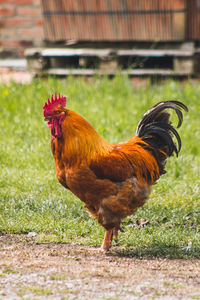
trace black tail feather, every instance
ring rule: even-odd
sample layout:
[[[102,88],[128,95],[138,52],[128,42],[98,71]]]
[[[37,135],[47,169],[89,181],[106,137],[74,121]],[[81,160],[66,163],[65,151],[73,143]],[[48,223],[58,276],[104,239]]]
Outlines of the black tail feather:
[[[181,148],[181,140],[179,135],[175,128],[171,125],[170,118],[170,113],[165,110],[168,109],[172,109],[176,112],[178,119],[178,123],[177,128],[179,128],[183,121],[183,114],[181,109],[184,109],[187,113],[188,109],[182,102],[176,101],[167,101],[165,102],[160,102],[152,107],[152,108],[145,113],[143,117],[139,123],[136,131],[136,135],[142,138],[142,140],[148,143],[151,147],[156,148],[165,152],[168,157],[172,155],[175,151],[178,157],[178,154]],[[173,139],[173,136],[176,137],[178,143],[178,147]]]

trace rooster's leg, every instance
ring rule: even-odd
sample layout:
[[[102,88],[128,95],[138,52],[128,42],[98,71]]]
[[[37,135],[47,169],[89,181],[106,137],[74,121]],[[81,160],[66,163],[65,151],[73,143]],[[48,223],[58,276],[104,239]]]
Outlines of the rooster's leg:
[[[106,230],[104,237],[104,238],[101,248],[102,250],[107,251],[109,250],[112,244],[113,229],[109,230]]]
[[[118,230],[120,230],[116,227],[113,229],[113,234],[114,240],[117,244],[118,238]]]
[[[124,232],[125,231],[121,228],[120,223],[119,225],[113,228],[113,233],[114,241],[117,242],[118,240],[118,231]]]

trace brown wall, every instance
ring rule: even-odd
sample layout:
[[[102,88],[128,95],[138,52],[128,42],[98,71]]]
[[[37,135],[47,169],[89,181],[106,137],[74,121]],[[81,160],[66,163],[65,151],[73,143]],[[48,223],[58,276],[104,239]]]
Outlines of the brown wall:
[[[24,50],[25,48],[35,46],[41,46],[43,42],[43,30],[41,12],[40,4],[40,0],[0,0],[0,55],[7,52],[13,55],[18,56],[23,56]]]

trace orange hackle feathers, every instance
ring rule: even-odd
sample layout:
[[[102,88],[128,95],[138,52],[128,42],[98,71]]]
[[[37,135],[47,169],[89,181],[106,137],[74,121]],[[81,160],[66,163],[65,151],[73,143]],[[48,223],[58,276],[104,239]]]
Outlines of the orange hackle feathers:
[[[100,137],[94,129],[84,118],[72,111],[68,111],[66,120],[63,123],[63,130],[64,138],[66,142],[64,146],[64,151],[67,162],[70,167],[76,165],[85,164],[89,165],[91,161],[95,159],[99,156],[105,155],[111,152],[113,148],[113,146]]]

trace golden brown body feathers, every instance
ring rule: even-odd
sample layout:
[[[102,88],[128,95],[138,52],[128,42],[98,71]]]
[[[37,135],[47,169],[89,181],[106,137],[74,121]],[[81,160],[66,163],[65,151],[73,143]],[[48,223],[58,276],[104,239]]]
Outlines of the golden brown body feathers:
[[[150,190],[149,185],[153,184],[159,178],[159,169],[156,160],[153,155],[137,143],[146,144],[139,137],[135,137],[126,142],[118,144],[110,144],[100,137],[90,124],[80,116],[71,111],[67,111],[67,116],[62,125],[62,129],[63,135],[62,139],[52,139],[52,150],[55,160],[57,177],[61,184],[68,188],[78,197],[83,201],[88,209],[97,219],[99,223],[107,229],[117,226],[123,218],[133,213],[136,209],[144,204],[148,196]]]

